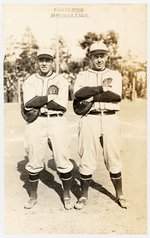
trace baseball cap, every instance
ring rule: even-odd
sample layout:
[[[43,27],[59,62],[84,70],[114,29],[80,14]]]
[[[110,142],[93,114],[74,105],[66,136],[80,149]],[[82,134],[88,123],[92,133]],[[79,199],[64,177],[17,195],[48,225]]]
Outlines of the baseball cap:
[[[91,45],[89,49],[89,53],[91,54],[106,53],[108,52],[108,48],[107,47],[104,43],[99,41],[100,42],[96,42]]]
[[[38,60],[40,58],[49,58],[53,60],[55,58],[55,54],[53,50],[52,49],[42,48],[44,49],[39,49],[38,54],[37,52],[37,56]]]

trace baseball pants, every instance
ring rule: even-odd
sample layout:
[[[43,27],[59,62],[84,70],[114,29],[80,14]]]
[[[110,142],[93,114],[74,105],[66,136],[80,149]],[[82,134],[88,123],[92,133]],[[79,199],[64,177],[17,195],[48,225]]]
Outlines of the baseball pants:
[[[69,136],[69,132],[68,123],[65,117],[61,117],[49,117],[51,118],[43,117],[39,117],[35,122],[28,124],[27,123],[25,134],[25,139],[28,152],[29,160],[29,161],[26,166],[26,169],[30,172],[34,173],[42,171],[44,167],[44,162],[46,154],[48,139],[49,138],[52,144],[54,158],[57,170],[61,173],[65,173],[69,172],[73,169],[73,165],[69,159],[69,142],[70,144]]]
[[[121,156],[120,157],[121,145],[121,136],[120,123],[118,118],[116,114],[112,115],[92,115],[88,114],[90,115],[84,116],[82,117],[79,124],[79,139],[78,150],[81,160],[81,162],[79,168],[80,173],[86,175],[93,174],[96,168],[99,157],[99,147],[101,147],[103,154],[105,164],[108,171],[112,173],[117,173],[121,171],[122,167]],[[100,145],[100,136],[103,135],[103,149]]]

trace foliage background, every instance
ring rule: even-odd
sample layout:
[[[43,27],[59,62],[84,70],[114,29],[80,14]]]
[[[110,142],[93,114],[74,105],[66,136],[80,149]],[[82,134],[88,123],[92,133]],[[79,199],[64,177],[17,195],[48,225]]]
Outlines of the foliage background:
[[[87,55],[90,44],[96,41],[102,40],[108,46],[110,54],[107,66],[112,69],[117,69],[122,73],[123,79],[123,99],[135,100],[138,97],[143,98],[147,98],[147,59],[142,57],[142,53],[140,59],[133,48],[139,49],[140,52],[144,52],[146,47],[146,5],[142,4],[109,4],[75,5],[38,5],[23,5],[17,4],[13,5],[4,5],[4,46],[5,50],[4,55],[4,102],[21,102],[22,85],[23,81],[31,74],[35,72],[37,68],[36,59],[37,52],[41,44],[35,33],[38,28],[41,35],[42,42],[49,42],[49,46],[55,50],[56,54],[56,64],[54,70],[60,73],[64,73],[69,82],[69,99],[72,100],[73,86],[77,75],[80,70],[84,70],[88,67],[89,63]],[[11,24],[13,32],[15,27],[17,32],[21,32],[21,25],[23,32],[24,21],[26,21],[26,27],[20,38],[13,35],[9,30]],[[79,57],[74,57],[75,48],[72,42],[76,42],[78,49],[76,53],[80,52]],[[121,44],[127,53],[125,55],[120,49]],[[132,50],[128,42],[132,42]],[[25,13],[24,18],[22,15],[23,9]],[[78,37],[79,33],[81,37]]]

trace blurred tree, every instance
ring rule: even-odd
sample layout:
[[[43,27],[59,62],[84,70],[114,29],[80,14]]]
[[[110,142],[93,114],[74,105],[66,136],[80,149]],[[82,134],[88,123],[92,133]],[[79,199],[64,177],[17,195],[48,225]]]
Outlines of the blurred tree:
[[[21,44],[20,42],[20,46],[22,50],[22,51],[18,58],[16,60],[16,66],[18,71],[25,71],[31,74],[34,72],[35,72],[36,66],[36,57],[38,48],[39,48],[36,40],[30,28],[28,27],[27,27],[25,32],[22,37]]]
[[[27,27],[24,33],[20,42],[17,42],[11,35],[9,38],[4,58],[3,68],[4,66],[4,76],[5,80],[4,84],[5,88],[5,97],[9,103],[10,102],[20,100],[20,93],[21,89],[20,89],[23,82],[26,78],[27,73],[28,73],[32,74],[35,70],[36,66],[36,58],[38,46],[35,38],[31,30]]]
[[[4,60],[3,66],[5,74],[6,73],[12,73],[13,71],[12,63],[9,61],[9,55],[5,55]]]
[[[11,72],[21,71],[25,69],[26,71],[31,73],[34,71],[35,63],[36,59],[35,61],[36,54],[38,47],[36,40],[30,28],[28,27],[26,27],[25,33],[24,33],[20,42],[18,42],[11,36],[9,39],[6,52],[4,59],[4,70]]]
[[[69,48],[61,35],[60,37],[59,35],[58,39],[54,39],[54,43],[52,44],[52,48],[55,49],[56,61],[57,67],[56,65],[55,71],[58,66],[58,68],[59,73],[69,73],[69,69],[68,66],[70,62],[71,54]]]
[[[70,60],[70,63],[68,65],[69,72],[70,72],[76,75],[77,74],[82,70],[83,64],[81,61],[77,62],[73,60],[74,61]]]
[[[145,97],[146,99],[146,94],[147,78],[146,74],[147,68],[147,62],[140,62],[137,60],[137,56],[131,52],[131,50],[130,49],[126,57],[122,58],[120,62],[121,64],[121,70],[123,77],[123,94],[125,98],[126,92],[131,95],[131,100],[135,100],[137,96],[138,97],[142,97],[139,95],[141,95],[141,91],[144,92],[144,96],[142,96],[143,98]],[[139,72],[142,72],[143,77],[139,79]]]

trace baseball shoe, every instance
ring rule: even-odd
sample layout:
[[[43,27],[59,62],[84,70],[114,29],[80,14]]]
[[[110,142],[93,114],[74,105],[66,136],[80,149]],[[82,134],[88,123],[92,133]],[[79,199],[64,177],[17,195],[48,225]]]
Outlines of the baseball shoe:
[[[82,210],[85,204],[86,206],[87,202],[87,198],[85,197],[81,197],[76,203],[74,207],[74,208],[78,210]]]
[[[122,195],[118,197],[116,201],[121,208],[127,209],[129,207],[129,203],[127,201],[124,197],[123,195]]]
[[[71,198],[67,197],[65,197],[64,200],[64,207],[66,210],[70,210],[74,207],[71,201]]]
[[[27,209],[31,209],[37,202],[37,198],[35,197],[30,197],[29,201],[24,204],[24,208]]]

